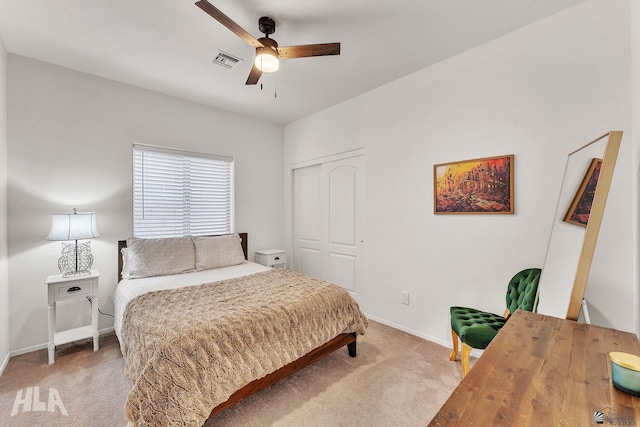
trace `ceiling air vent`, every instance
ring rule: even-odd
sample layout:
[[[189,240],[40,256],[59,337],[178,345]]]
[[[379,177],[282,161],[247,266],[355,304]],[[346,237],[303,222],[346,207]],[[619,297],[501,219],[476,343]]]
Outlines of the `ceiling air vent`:
[[[213,63],[230,69],[234,67],[239,61],[243,60],[239,58],[221,51],[217,55],[212,61]]]

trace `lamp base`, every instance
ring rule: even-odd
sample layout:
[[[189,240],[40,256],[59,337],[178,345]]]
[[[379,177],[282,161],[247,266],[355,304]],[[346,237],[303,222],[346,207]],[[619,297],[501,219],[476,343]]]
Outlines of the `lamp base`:
[[[77,242],[74,244],[62,244],[63,248],[61,256],[58,261],[58,266],[63,277],[76,277],[91,274],[90,270],[93,262],[93,257],[90,248],[90,242],[87,242],[79,244]]]
[[[71,277],[77,277],[91,274],[91,270],[86,270],[82,271],[78,271],[64,272],[62,275],[62,277],[66,278]]]

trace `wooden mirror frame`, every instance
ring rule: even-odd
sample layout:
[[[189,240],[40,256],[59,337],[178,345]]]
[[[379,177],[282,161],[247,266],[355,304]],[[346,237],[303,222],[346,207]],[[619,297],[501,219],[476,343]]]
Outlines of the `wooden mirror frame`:
[[[614,172],[623,131],[610,131],[610,132],[595,140],[593,142],[597,141],[608,136],[607,144],[605,149],[597,186],[588,221],[581,253],[579,260],[566,318],[572,320],[578,320],[592,262],[600,229],[608,195]]]
[[[572,155],[590,146],[607,138],[602,158],[602,163],[587,225],[582,240],[582,245],[578,259],[576,271],[565,317],[570,320],[578,320],[580,313],[589,275],[608,195],[614,172],[623,131],[611,131],[568,154],[567,169]],[[559,210],[564,209],[562,197],[563,188],[561,188],[556,215],[552,229],[538,292],[542,292],[543,298],[545,298],[545,289],[554,286],[562,286],[566,283],[545,283],[544,278],[555,229],[558,221],[562,221],[564,213]],[[557,305],[553,315],[561,316]],[[543,309],[539,312],[546,314]],[[537,294],[536,305],[539,298]],[[558,217],[558,213],[563,214]]]

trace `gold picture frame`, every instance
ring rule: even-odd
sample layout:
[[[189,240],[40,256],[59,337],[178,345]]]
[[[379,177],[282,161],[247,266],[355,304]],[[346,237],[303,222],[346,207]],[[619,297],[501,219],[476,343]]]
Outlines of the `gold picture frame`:
[[[514,154],[482,158],[439,164],[434,165],[434,214],[514,214]]]

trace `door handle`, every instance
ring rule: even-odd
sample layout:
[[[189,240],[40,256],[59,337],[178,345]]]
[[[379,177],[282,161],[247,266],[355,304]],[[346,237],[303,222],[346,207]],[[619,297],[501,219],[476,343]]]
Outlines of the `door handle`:
[[[70,288],[66,291],[68,292],[72,292],[79,291],[82,289],[79,287],[75,286]]]

